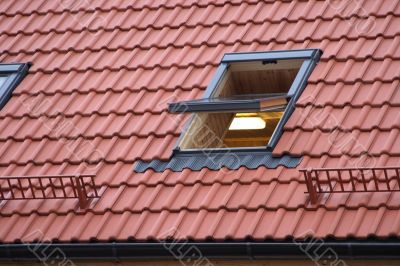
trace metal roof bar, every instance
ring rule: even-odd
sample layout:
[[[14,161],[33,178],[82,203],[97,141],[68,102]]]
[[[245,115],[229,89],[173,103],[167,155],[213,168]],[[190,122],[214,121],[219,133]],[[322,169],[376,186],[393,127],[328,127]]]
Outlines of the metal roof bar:
[[[201,258],[214,259],[212,258],[225,259],[306,259],[310,258],[308,253],[303,250],[313,244],[306,240],[300,241],[289,240],[285,241],[245,242],[185,242],[121,243],[51,243],[47,246],[45,243],[19,244],[6,244],[0,245],[0,261],[38,261],[36,254],[43,254],[47,259],[51,259],[56,261],[64,259],[77,260],[109,260],[118,261],[130,259],[177,259],[173,252],[179,250],[179,258],[192,261]],[[330,251],[334,251],[338,259],[396,259],[400,258],[400,242],[397,238],[392,240],[345,240],[341,241],[329,240],[321,242],[322,244],[310,251],[315,255],[322,254],[317,258],[322,261],[328,259],[322,255],[333,255]],[[55,250],[60,250],[64,253],[66,257],[60,257],[58,252],[51,252]],[[173,250],[167,247],[173,246]],[[33,248],[36,252],[31,252]],[[335,259],[330,256],[330,260]]]
[[[76,175],[64,175],[20,176],[4,176],[0,177],[0,201],[17,200],[51,199],[65,199],[78,198],[80,208],[83,209],[87,207],[89,199],[97,198],[99,197],[96,186],[94,182],[94,175],[83,174],[83,175],[78,174]],[[72,195],[67,195],[66,190],[67,186],[72,188]]]
[[[232,62],[255,61],[275,60],[298,59],[312,59],[319,50],[317,49],[304,49],[302,50],[280,50],[264,52],[255,52],[233,53],[226,53],[223,57],[221,62],[226,63]]]
[[[305,169],[298,170],[303,173],[306,182],[307,192],[310,196],[310,200],[311,204],[316,204],[318,200],[318,195],[326,193],[347,193],[370,192],[400,192],[400,167],[367,167],[363,168],[327,168]]]

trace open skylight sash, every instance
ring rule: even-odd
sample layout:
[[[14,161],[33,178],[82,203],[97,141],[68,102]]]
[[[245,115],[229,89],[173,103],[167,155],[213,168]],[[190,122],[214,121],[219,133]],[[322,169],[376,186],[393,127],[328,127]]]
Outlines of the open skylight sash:
[[[202,99],[172,103],[169,104],[169,112],[174,113],[202,112],[243,112],[272,111],[276,111],[285,107],[287,103],[287,99],[286,94],[281,94],[279,95],[274,94],[270,95],[260,95],[259,98],[249,99],[248,96],[240,97],[236,97],[222,98],[224,97]]]

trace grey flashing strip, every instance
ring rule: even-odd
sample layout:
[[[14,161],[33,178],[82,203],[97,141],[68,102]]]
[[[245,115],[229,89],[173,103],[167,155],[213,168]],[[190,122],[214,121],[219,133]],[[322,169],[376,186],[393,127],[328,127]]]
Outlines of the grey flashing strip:
[[[314,57],[320,50],[316,49],[304,49],[302,50],[286,50],[280,51],[258,52],[232,53],[226,53],[223,57],[221,62],[227,63],[231,62],[252,61],[276,60],[295,59],[310,59]]]
[[[12,64],[0,64],[0,75],[8,75],[7,79],[4,84],[3,83],[0,87],[0,109],[2,109],[6,103],[7,103],[10,98],[12,93],[14,90],[27,74],[30,66],[31,66],[31,63],[14,63]]]
[[[245,167],[249,169],[256,169],[261,166],[264,166],[268,168],[275,168],[281,165],[288,168],[295,168],[300,163],[302,158],[286,155],[279,157],[273,157],[271,152],[265,151],[254,151],[250,152],[246,151],[236,152],[212,152],[204,150],[204,153],[196,152],[196,154],[190,153],[177,153],[168,161],[157,160],[147,161],[138,160],[134,168],[135,172],[143,173],[147,170],[151,169],[157,172],[162,172],[169,169],[175,172],[180,172],[185,169],[189,169],[193,171],[199,171],[204,168],[207,168],[211,170],[218,170],[224,167],[231,170],[235,170],[241,167]]]
[[[242,95],[243,97],[238,96],[234,97],[230,97],[224,98],[225,97],[203,99],[199,99],[195,100],[172,103],[168,103],[168,111],[171,113],[198,112],[256,112],[263,111],[263,103],[265,108],[265,109],[274,110],[282,109],[282,106],[285,107],[287,103],[287,98],[286,94],[278,93],[274,94],[262,94],[256,95],[250,98],[249,99],[249,95]]]

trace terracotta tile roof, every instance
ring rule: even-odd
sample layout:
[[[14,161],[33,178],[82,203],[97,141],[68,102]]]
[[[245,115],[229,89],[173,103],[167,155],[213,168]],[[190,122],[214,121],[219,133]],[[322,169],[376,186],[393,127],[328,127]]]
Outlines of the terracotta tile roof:
[[[0,0],[0,62],[34,62],[29,74],[14,92],[10,101],[0,112],[0,175],[66,174],[85,171],[96,174],[96,182],[101,185],[101,198],[93,202],[88,210],[80,210],[76,199],[9,201],[0,202],[0,242],[15,242],[37,229],[41,230],[47,239],[63,241],[114,240],[145,240],[163,237],[172,228],[177,228],[180,237],[198,240],[211,239],[283,239],[287,237],[302,237],[304,232],[313,232],[317,237],[356,238],[376,237],[383,238],[400,235],[399,193],[331,194],[314,206],[309,203],[303,178],[298,169],[308,167],[335,167],[352,166],[365,153],[378,166],[398,166],[400,161],[399,123],[400,94],[399,90],[400,46],[400,1],[363,0],[359,8],[349,5],[341,9],[330,5],[331,1],[150,1],[84,1],[79,4],[61,4],[57,1],[25,0]],[[228,173],[210,170],[155,173],[151,170],[141,173],[133,173],[133,163],[138,159],[168,159],[187,117],[179,116],[179,123],[170,123],[172,116],[166,112],[167,101],[199,98],[212,77],[223,54],[227,52],[259,51],[318,48],[324,52],[274,152],[280,154],[303,155],[303,160],[297,169],[259,167],[256,171],[242,168]]]

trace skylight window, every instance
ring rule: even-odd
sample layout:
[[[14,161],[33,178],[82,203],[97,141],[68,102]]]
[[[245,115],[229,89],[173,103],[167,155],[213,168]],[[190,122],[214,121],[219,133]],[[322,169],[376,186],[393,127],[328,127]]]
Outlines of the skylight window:
[[[7,75],[0,75],[0,89],[6,81],[9,76]]]
[[[293,111],[295,103],[306,85],[307,80],[320,56],[320,50],[312,49],[305,50],[279,51],[248,53],[233,53],[225,54],[218,69],[203,98],[189,101],[170,103],[169,108],[170,113],[182,113],[189,112],[193,114],[186,131],[182,135],[178,142],[176,149],[178,151],[212,150],[246,148],[273,149],[280,137],[284,125]]]
[[[0,109],[5,105],[11,96],[12,92],[25,76],[27,73],[31,63],[23,63],[1,64],[0,62]]]

